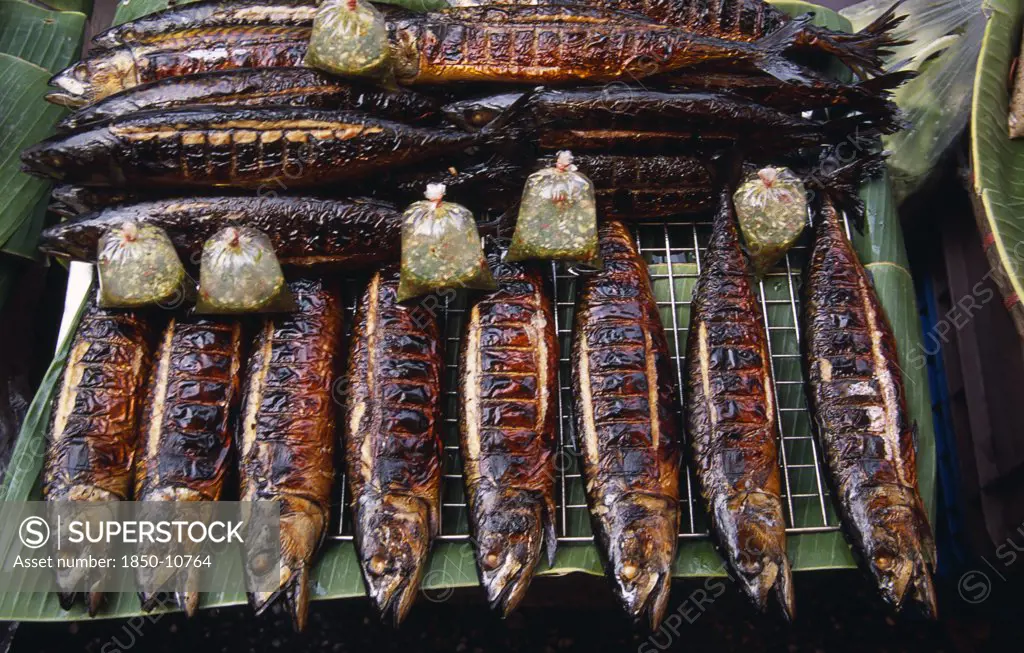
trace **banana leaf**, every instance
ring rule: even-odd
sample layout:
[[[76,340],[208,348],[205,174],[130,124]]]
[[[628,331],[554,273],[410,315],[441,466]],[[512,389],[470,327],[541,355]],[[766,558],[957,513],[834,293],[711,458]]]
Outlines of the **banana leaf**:
[[[974,189],[982,208],[975,213],[986,244],[986,252],[996,280],[1020,335],[1024,339],[1024,306],[1020,303],[1024,293],[1024,168],[1024,140],[1011,140],[1008,135],[1009,86],[1011,66],[1019,53],[1024,7],[1021,0],[1007,0],[993,5],[993,13],[986,27],[975,77],[971,133],[971,154],[974,171]]]
[[[0,0],[0,51],[18,57],[55,73],[63,69],[79,54],[86,17],[83,13],[68,11],[53,11],[19,0]]]
[[[799,360],[781,358],[775,374],[779,380],[794,382],[780,389],[779,404],[789,408],[785,430],[794,437],[785,444],[790,464],[796,465],[790,478],[793,499],[792,524],[824,530],[790,535],[790,552],[796,569],[845,568],[854,566],[848,547],[834,527],[838,523],[831,503],[819,496],[813,468],[798,467],[813,462],[806,411],[801,410],[803,398]],[[920,339],[899,228],[886,181],[864,190],[869,209],[869,229],[856,243],[861,256],[872,271],[883,302],[895,326],[902,356],[913,351]],[[651,265],[655,293],[662,303],[662,319],[672,334],[670,343],[673,353],[684,351],[688,311],[684,300],[691,294],[696,277],[693,226],[670,227],[667,241],[661,227],[640,227],[637,232]],[[38,484],[50,404],[66,357],[69,338],[65,338],[31,407],[12,460],[11,472],[0,487],[0,499],[21,500],[40,497]],[[579,469],[575,456],[569,454],[563,518],[559,520],[559,534],[584,540],[561,544],[553,567],[540,569],[540,575],[562,575],[574,572],[602,574],[596,549],[584,539],[591,534],[581,481],[571,476]],[[350,541],[326,543],[315,572],[315,599],[365,596],[356,555]],[[453,588],[479,585],[470,543],[444,539],[435,546],[422,586],[429,595],[443,596]],[[773,350],[783,355],[796,352],[795,319],[789,301],[799,287],[799,261],[794,257],[790,272],[764,284],[769,323],[780,328],[773,332]],[[692,512],[684,512],[685,529],[696,536],[683,538],[674,571],[677,576],[722,575],[724,566],[708,539],[699,536],[708,526],[698,502]],[[911,388],[911,410],[919,425],[922,490],[934,510],[934,455],[925,372],[908,364],[903,367],[915,381]],[[87,618],[81,607],[61,611],[54,596],[42,593],[0,593],[0,619],[35,620],[74,620]],[[465,533],[467,525],[461,483],[444,484],[443,534]],[[563,352],[568,352],[574,290],[569,279],[560,277],[557,309]],[[137,597],[130,594],[111,595],[100,617],[121,617],[140,614]],[[778,4],[794,14],[816,11],[816,22],[838,28],[849,28],[834,12],[800,2]],[[443,435],[446,448],[445,473],[458,473],[457,428],[450,420]],[[118,21],[166,6],[164,1],[128,0],[119,7]],[[202,606],[213,607],[244,603],[242,594],[212,594],[203,594]],[[446,334],[454,339],[462,332],[457,310],[445,325]],[[447,388],[454,385],[456,347],[449,347]],[[457,410],[455,394],[449,394],[444,407],[449,416]],[[668,248],[665,256],[658,258],[657,247]],[[70,307],[67,313],[76,315],[80,308]],[[677,256],[689,248],[690,258]],[[707,240],[697,234],[702,247]],[[672,311],[672,298],[679,307]]]
[[[93,0],[39,0],[39,4],[60,11],[73,11],[83,13],[87,15],[91,14],[93,4]]]

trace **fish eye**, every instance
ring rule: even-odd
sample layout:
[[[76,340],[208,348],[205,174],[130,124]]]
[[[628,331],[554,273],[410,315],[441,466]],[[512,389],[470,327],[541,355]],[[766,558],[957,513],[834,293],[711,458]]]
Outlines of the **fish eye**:
[[[269,572],[273,566],[274,556],[267,552],[262,551],[254,554],[250,559],[250,569],[256,576],[261,576]]]
[[[484,126],[493,120],[494,116],[493,112],[486,110],[475,110],[470,113],[469,117],[469,121],[471,125],[478,127]]]

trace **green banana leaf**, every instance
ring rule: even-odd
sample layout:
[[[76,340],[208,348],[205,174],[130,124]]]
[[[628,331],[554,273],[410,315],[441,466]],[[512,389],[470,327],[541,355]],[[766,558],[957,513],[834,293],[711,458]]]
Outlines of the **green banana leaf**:
[[[26,224],[38,218],[37,207],[46,200],[50,184],[20,171],[20,152],[25,148],[49,136],[56,122],[63,113],[62,108],[44,102],[42,98],[48,89],[47,82],[51,75],[49,71],[34,64],[6,53],[0,53],[0,249]],[[21,234],[15,251],[24,251],[22,243],[32,239],[30,234]]]
[[[68,11],[53,11],[19,0],[0,0],[0,51],[15,56],[44,68],[53,73],[59,72],[78,56],[81,48],[82,36],[87,18],[83,13]]]
[[[1008,135],[1009,78],[1012,63],[1019,53],[1024,6],[1020,0],[1007,0],[993,4],[993,13],[987,24],[976,71],[971,126],[971,152],[974,169],[974,189],[983,208],[983,215],[978,215],[979,225],[991,244],[985,248],[997,282],[1013,315],[1019,332],[1024,338],[1024,308],[1021,303],[1024,293],[1024,162],[1024,140],[1011,140]]]
[[[39,0],[39,4],[41,4],[52,9],[60,11],[72,11],[82,13],[87,15],[91,14],[93,4],[93,0]]]
[[[799,293],[799,252],[793,252],[790,273],[773,275],[763,286],[776,364],[780,406],[787,408],[784,426],[791,499],[790,524],[820,530],[796,534],[789,537],[790,555],[797,570],[853,567],[849,549],[835,528],[837,521],[832,504],[820,496],[803,397],[795,328],[796,319],[790,302]],[[906,267],[902,241],[887,181],[882,180],[864,189],[869,209],[867,233],[855,240],[858,251],[874,276],[877,289],[896,330],[909,387],[911,412],[919,424],[921,484],[928,505],[934,510],[934,450],[927,390],[923,368],[914,368],[912,354],[920,344],[912,285]],[[642,226],[636,230],[648,259],[673,353],[683,351],[689,317],[687,303],[696,279],[695,243],[706,244],[707,226]],[[8,474],[0,488],[0,499],[19,500],[39,497],[39,480],[50,406],[70,343],[64,340],[30,408]],[[422,585],[426,594],[441,599],[453,588],[479,584],[470,543],[443,539],[435,547]],[[331,542],[325,545],[315,572],[315,599],[365,596],[356,555],[350,542]],[[684,510],[684,529],[695,536],[683,538],[674,570],[676,576],[723,575],[723,564],[707,538],[699,537],[708,526],[698,502],[692,510]],[[42,593],[0,594],[0,619],[35,620],[73,620],[87,618],[81,607],[63,612],[53,595]],[[575,455],[564,456],[566,475],[564,517],[559,519],[559,535],[584,540],[591,532],[581,482],[572,476],[579,471]],[[561,544],[553,567],[540,569],[540,575],[562,575],[574,572],[601,574],[601,564],[594,546],[584,541]],[[461,483],[445,483],[443,536],[467,532]],[[556,300],[562,350],[568,352],[574,291],[571,277],[558,277]],[[815,11],[817,23],[847,30],[846,22],[833,12],[800,2],[778,3],[793,15]],[[121,617],[140,614],[136,596],[129,594],[111,595],[101,617]],[[167,6],[165,0],[128,0],[118,7],[118,22]],[[446,473],[458,473],[457,427],[449,422],[443,435],[446,448]],[[244,603],[244,595],[211,593],[203,595],[202,606],[213,607]],[[457,311],[444,327],[452,338],[462,332]],[[449,377],[446,385],[453,388],[456,348],[448,348]],[[445,408],[450,416],[457,408],[452,393]],[[567,390],[563,392],[563,404],[569,399]]]

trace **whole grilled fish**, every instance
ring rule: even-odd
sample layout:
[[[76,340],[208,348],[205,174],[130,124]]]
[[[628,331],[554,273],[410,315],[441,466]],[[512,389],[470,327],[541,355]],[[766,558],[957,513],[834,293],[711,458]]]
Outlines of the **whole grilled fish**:
[[[559,0],[558,4],[577,4],[639,14],[660,23],[705,36],[729,40],[752,42],[765,37],[780,29],[794,19],[781,10],[761,0]],[[895,39],[891,33],[906,17],[895,17],[898,3],[861,31],[854,34],[844,33],[809,24],[803,26],[791,49],[830,54],[839,58],[861,77],[882,72],[884,57],[891,53],[886,49],[906,43]],[[473,7],[485,5],[547,5],[551,0],[448,0],[451,7]]]
[[[679,527],[679,427],[673,399],[672,363],[647,271],[627,228],[620,222],[610,221],[598,226],[604,270],[583,280],[575,321],[572,359],[576,430],[583,457],[583,473],[595,534],[620,600],[634,620],[646,616],[653,630],[659,626],[667,605]]]
[[[816,431],[848,536],[888,602],[898,610],[909,601],[933,619],[937,614],[936,596],[930,573],[936,561],[935,545],[918,488],[914,431],[908,412],[894,335],[868,275],[854,251],[832,204],[827,199],[817,217],[814,243],[804,285],[804,343],[808,378],[808,396]]]
[[[778,415],[764,317],[752,284],[752,273],[741,249],[731,196],[728,190],[720,193],[720,205],[693,297],[687,347],[686,409],[689,439],[692,443],[695,471],[711,517],[716,539],[730,568],[750,598],[763,611],[773,587],[787,620],[792,620],[795,609],[790,565],[786,553],[785,517],[780,496],[780,471],[778,461]]]
[[[172,317],[166,326],[157,349],[145,396],[136,460],[135,497],[136,501],[217,501],[220,497],[232,458],[232,436],[239,400],[239,372],[241,365],[241,324],[238,320]],[[190,589],[174,592],[178,607],[192,617],[198,608],[199,592]],[[157,593],[142,592],[142,607],[148,611],[156,605]],[[187,571],[188,587],[196,587],[199,569],[191,566]],[[160,569],[139,568],[140,577],[152,578]]]
[[[302,630],[306,623],[310,593],[310,569],[328,524],[331,490],[334,476],[335,402],[332,395],[342,336],[342,307],[339,290],[332,282],[315,278],[302,278],[287,283],[297,305],[296,313],[266,317],[252,344],[246,371],[238,433],[242,501],[271,500],[281,501],[279,590],[250,593],[250,601],[258,615],[281,594],[290,609],[296,630]],[[276,566],[268,570],[259,554],[246,561],[247,576],[258,579],[276,571]]]
[[[151,325],[134,312],[100,310],[90,301],[74,335],[52,408],[43,477],[43,497],[65,518],[76,516],[75,502],[106,502],[128,500],[131,494],[133,465],[135,460],[142,392],[149,369],[153,334]],[[95,590],[99,572],[77,567],[57,569],[60,605],[69,610],[83,581],[88,588],[86,605],[90,616],[95,616],[102,602],[103,593]],[[89,555],[88,545],[73,557]]]
[[[492,254],[492,270],[499,289],[481,297],[471,306],[460,353],[460,385],[459,389],[461,445],[470,516],[481,578],[491,606],[507,616],[524,597],[544,549],[552,565],[556,548],[554,495],[557,409],[555,404],[559,355],[552,304],[539,268],[518,263],[503,263]]]
[[[702,212],[713,206],[711,174],[705,163],[696,157],[672,155],[624,155],[579,153],[574,156],[574,163],[594,184],[599,218],[631,221]],[[551,165],[551,159],[542,159],[546,165]]]
[[[415,127],[354,112],[313,109],[305,107],[273,107],[241,108],[199,107],[146,112],[117,119],[101,126],[87,128],[44,141],[22,152],[23,169],[34,174],[83,185],[190,188],[231,187],[278,191],[362,179],[372,174],[505,139],[514,139],[514,133],[495,129],[488,133],[473,134],[451,129]]]
[[[99,238],[112,227],[129,221],[157,226],[166,231],[184,260],[198,262],[205,241],[224,227],[234,225],[251,226],[267,234],[281,263],[285,265],[308,266],[321,264],[356,269],[395,259],[400,247],[401,212],[391,205],[378,200],[360,199],[335,200],[307,197],[266,196],[172,198],[109,207],[96,213],[80,216],[45,229],[41,235],[40,250],[50,255],[85,261],[95,261]]]
[[[311,27],[317,8],[317,0],[205,0],[171,7],[113,27],[93,37],[92,42],[95,48],[111,48],[134,43],[150,43],[165,39],[170,35],[213,28],[252,26],[288,26]]]
[[[404,306],[397,303],[398,270],[396,265],[379,270],[371,279],[359,305],[350,348],[345,436],[347,476],[360,564],[370,597],[380,614],[397,625],[405,618],[416,596],[432,542],[440,527],[440,489],[442,469],[440,430],[440,386],[443,367],[440,336],[435,316],[422,305]]]
[[[660,139],[672,143],[677,151],[680,141],[703,140],[741,141],[747,146],[771,147],[776,155],[781,147],[795,148],[845,140],[852,134],[863,136],[868,132],[890,133],[900,125],[892,113],[881,116],[862,114],[828,121],[810,118],[772,108],[726,93],[663,91],[621,84],[602,87],[544,90],[532,93],[527,101],[512,93],[476,100],[458,101],[445,106],[443,110],[450,119],[471,128],[517,102],[524,102],[522,115],[529,118],[540,132],[540,143],[543,148],[573,146],[562,141],[569,134],[582,134],[601,143],[617,140],[627,148],[643,147],[645,141]]]
[[[70,107],[79,107],[133,87],[167,78],[217,70],[293,66],[302,65],[311,32],[310,26],[254,25],[256,26],[222,27],[172,33],[151,43],[131,43],[94,51],[83,59],[54,76],[49,83],[59,89],[46,95],[46,99],[53,103]]]
[[[455,8],[440,12],[393,17],[388,23],[396,78],[403,83],[445,83],[471,81],[542,83],[636,79],[714,61],[747,70],[761,70],[786,81],[802,81],[804,71],[782,55],[806,24],[806,19],[796,19],[755,44],[707,37],[646,20],[638,15],[591,7],[555,4],[538,6],[492,6]]]
[[[57,126],[61,132],[126,116],[139,111],[201,105],[260,106],[284,105],[328,109],[356,110],[374,114],[379,117],[414,122],[430,117],[438,110],[433,100],[415,92],[402,89],[388,89],[363,82],[335,78],[307,68],[268,68],[227,70],[170,78],[134,87],[107,97],[62,119]]]

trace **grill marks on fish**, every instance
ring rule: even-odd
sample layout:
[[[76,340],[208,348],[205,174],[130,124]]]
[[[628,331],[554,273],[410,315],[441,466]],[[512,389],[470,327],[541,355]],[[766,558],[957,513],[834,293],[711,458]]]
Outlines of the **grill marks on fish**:
[[[637,220],[703,211],[710,207],[712,199],[710,172],[698,158],[670,155],[641,155],[637,156],[581,153],[574,156],[574,164],[593,181],[600,216],[608,219]]]
[[[146,112],[118,119],[107,124],[52,138],[22,152],[25,169],[37,174],[99,186],[141,183],[149,187],[212,187],[228,185],[241,188],[282,187],[297,188],[349,180],[460,151],[491,136],[441,128],[416,127],[353,112],[321,110],[302,107],[221,108],[205,107]]]
[[[687,358],[686,402],[688,428],[700,490],[709,508],[715,535],[727,562],[758,609],[766,609],[769,591],[774,588],[782,611],[790,621],[795,611],[791,573],[786,551],[785,518],[780,496],[779,437],[770,358],[763,314],[752,285],[751,272],[740,245],[735,217],[729,190],[720,194],[720,206],[692,301]]]
[[[216,501],[220,498],[231,457],[233,424],[239,399],[239,374],[241,363],[241,326],[238,321],[174,317],[170,319],[164,331],[147,388],[136,461],[135,496],[137,501]],[[175,591],[177,605],[191,617],[199,607],[198,568],[180,571],[189,589]],[[142,587],[161,586],[170,575],[163,569],[138,569]],[[144,591],[139,594],[145,611],[155,607],[157,592]]]
[[[393,206],[382,201],[360,198],[334,200],[309,197],[263,195],[265,196],[172,198],[110,207],[96,213],[75,218],[46,229],[41,236],[41,250],[52,255],[87,261],[95,261],[98,240],[111,227],[130,221],[159,227],[167,233],[178,251],[186,259],[197,260],[206,240],[226,226],[251,226],[268,235],[281,264],[298,266],[322,265],[345,269],[359,269],[396,258],[400,245],[401,213]]]
[[[126,500],[130,497],[132,472],[137,447],[141,392],[151,361],[152,332],[150,324],[133,312],[115,312],[99,309],[91,302],[84,312],[72,342],[52,410],[43,476],[43,496],[59,514],[67,518],[78,516],[90,521],[98,516],[92,511],[78,515],[74,502],[101,502]],[[69,610],[83,582],[87,588],[87,606],[90,616],[95,616],[102,601],[103,593],[93,590],[99,577],[84,568],[58,569],[57,576],[62,607]],[[89,555],[87,546],[78,553]]]
[[[262,542],[273,551],[282,551],[277,591],[250,593],[250,601],[259,615],[279,594],[284,596],[297,630],[305,628],[311,588],[309,576],[316,550],[323,538],[329,517],[330,495],[334,475],[335,401],[332,395],[342,333],[342,312],[340,294],[335,284],[319,278],[300,278],[287,283],[297,305],[296,313],[266,317],[254,341],[247,366],[239,430],[241,501],[276,500],[281,502],[280,542]],[[276,573],[277,568],[267,556],[259,553],[246,560],[246,572],[252,580]]]
[[[357,548],[369,595],[382,617],[397,624],[405,618],[414,600],[425,570],[429,548],[440,527],[440,490],[442,467],[440,432],[440,409],[442,357],[440,336],[435,316],[422,305],[403,306],[397,303],[398,267],[389,265],[372,277],[358,307],[349,356],[345,429],[346,463]]]
[[[557,386],[558,349],[552,305],[539,268],[517,263],[500,263],[497,256],[490,257],[498,290],[483,296],[471,307],[460,354],[460,424],[464,471],[478,566],[491,606],[507,616],[524,597],[546,544],[549,564],[553,563],[556,544],[554,491],[557,417],[553,403]]]
[[[629,614],[638,619],[645,616],[656,630],[666,608],[679,524],[679,430],[673,398],[671,359],[645,265],[624,224],[613,220],[600,225],[601,254],[605,264],[604,271],[584,279],[574,328],[573,373],[576,425],[583,453],[583,471],[594,528],[618,594]]]
[[[819,438],[848,536],[888,602],[898,610],[908,601],[932,619],[936,617],[936,596],[930,573],[935,563],[935,545],[918,488],[913,424],[909,420],[894,335],[868,276],[844,232],[833,204],[827,200],[819,212],[804,292],[805,357],[808,370],[808,396]]]

